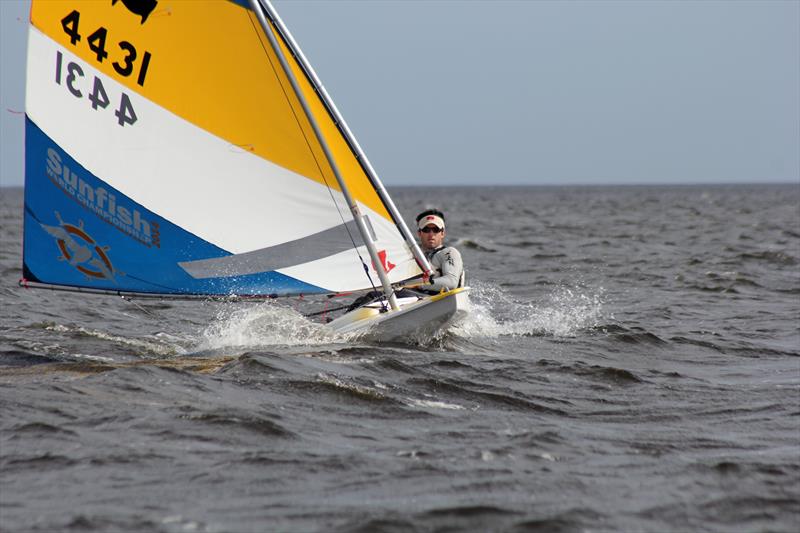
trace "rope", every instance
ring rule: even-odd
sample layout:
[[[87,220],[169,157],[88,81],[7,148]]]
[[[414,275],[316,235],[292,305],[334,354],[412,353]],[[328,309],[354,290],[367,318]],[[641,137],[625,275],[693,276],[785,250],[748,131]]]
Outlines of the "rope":
[[[140,305],[131,298],[124,295],[120,294],[120,298],[125,301],[133,305],[146,314],[151,316],[156,317],[157,315],[149,310]]]

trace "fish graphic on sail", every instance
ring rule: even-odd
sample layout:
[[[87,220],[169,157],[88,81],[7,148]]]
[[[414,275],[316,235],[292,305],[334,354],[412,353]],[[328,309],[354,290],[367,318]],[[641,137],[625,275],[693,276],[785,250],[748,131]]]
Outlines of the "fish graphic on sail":
[[[27,66],[26,121],[26,175],[23,274],[28,284],[107,291],[175,295],[280,295],[326,293],[366,289],[380,285],[379,276],[393,284],[418,276],[424,261],[399,214],[352,137],[294,43],[262,7],[266,1],[158,2],[154,0],[73,0],[54,2],[32,1]]]
[[[132,13],[141,16],[141,24],[145,23],[147,19],[156,7],[158,3],[157,0],[121,0],[123,5]],[[112,6],[116,4],[119,0],[111,0]]]
[[[106,253],[110,248],[106,246],[99,246],[84,230],[82,220],[78,226],[66,223],[62,219],[59,213],[55,212],[59,225],[54,227],[40,222],[41,227],[51,236],[55,239],[61,252],[61,260],[67,261],[69,265],[78,270],[88,277],[96,277],[114,280],[114,269]]]

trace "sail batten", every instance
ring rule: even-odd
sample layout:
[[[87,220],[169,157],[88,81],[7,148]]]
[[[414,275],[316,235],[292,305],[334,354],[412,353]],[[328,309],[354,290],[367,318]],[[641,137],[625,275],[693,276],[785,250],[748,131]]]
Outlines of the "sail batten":
[[[286,295],[358,290],[372,286],[361,265],[365,242],[357,237],[344,193],[337,184],[332,165],[339,166],[357,206],[373,228],[368,239],[380,251],[368,266],[374,276],[379,265],[395,283],[414,276],[420,272],[389,210],[331,115],[304,76],[299,89],[311,104],[308,114],[278,63],[277,52],[264,46],[267,37],[245,2],[172,2],[168,16],[135,14],[122,3],[73,0],[58,3],[33,0],[29,37],[26,112],[26,171],[24,261],[25,276],[38,283],[116,293]],[[322,141],[313,134],[312,121],[321,122]],[[323,154],[323,142],[333,147],[333,162]]]
[[[321,254],[327,257],[343,252],[352,248],[356,239],[359,243],[363,241],[358,233],[355,220],[298,240],[285,242],[271,247],[236,255],[179,263],[194,279],[233,276],[256,273],[265,270],[278,270],[313,261]]]

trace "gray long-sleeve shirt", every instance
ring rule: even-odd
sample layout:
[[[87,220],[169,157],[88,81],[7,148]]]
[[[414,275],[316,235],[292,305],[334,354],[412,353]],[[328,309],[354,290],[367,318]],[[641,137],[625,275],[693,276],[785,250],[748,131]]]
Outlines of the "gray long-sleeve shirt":
[[[455,248],[447,246],[442,246],[432,250],[425,250],[425,254],[433,269],[433,273],[431,277],[431,284],[423,286],[425,289],[434,291],[451,290],[458,287],[464,286],[465,277],[462,258],[460,252]]]

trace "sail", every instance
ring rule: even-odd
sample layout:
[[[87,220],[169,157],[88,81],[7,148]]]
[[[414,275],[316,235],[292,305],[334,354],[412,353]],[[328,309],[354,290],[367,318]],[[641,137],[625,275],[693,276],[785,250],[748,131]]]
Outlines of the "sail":
[[[417,264],[389,209],[284,36],[270,25],[281,47],[275,52],[247,1],[86,0],[32,1],[27,65],[25,214],[23,268],[25,278],[34,282],[99,290],[183,295],[285,295],[351,291],[378,285],[376,267],[385,269],[392,283],[420,274]],[[277,52],[288,62],[339,173],[363,216],[382,265],[373,264],[322,145],[299,98],[281,66]]]

